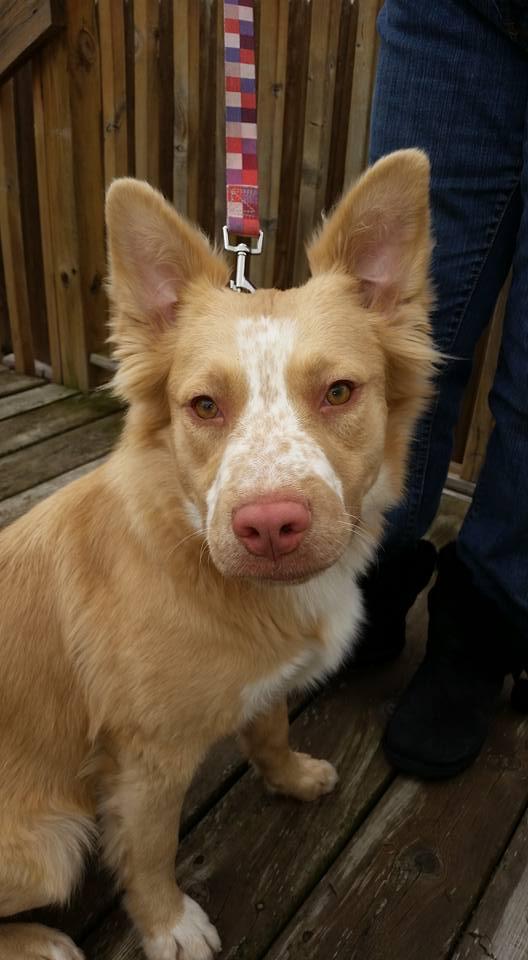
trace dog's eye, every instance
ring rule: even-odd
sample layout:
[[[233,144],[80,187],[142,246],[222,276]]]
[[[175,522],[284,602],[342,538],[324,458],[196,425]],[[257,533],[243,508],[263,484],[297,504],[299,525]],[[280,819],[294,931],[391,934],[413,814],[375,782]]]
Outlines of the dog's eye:
[[[191,405],[197,416],[203,419],[213,419],[218,415],[219,411],[217,405],[211,397],[205,396],[199,396],[192,400]]]
[[[348,381],[337,381],[331,385],[325,397],[326,402],[333,406],[342,405],[348,402],[353,392],[353,384]]]

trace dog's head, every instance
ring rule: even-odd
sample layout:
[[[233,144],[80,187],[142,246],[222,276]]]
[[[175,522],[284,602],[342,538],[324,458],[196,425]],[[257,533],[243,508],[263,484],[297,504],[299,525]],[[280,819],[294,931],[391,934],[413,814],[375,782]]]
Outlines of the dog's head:
[[[222,257],[148,185],[129,179],[114,182],[107,199],[113,336],[120,365],[115,383],[142,429],[143,442],[162,444],[170,457],[189,529],[203,532],[215,565],[224,575],[299,582],[334,563],[353,540],[361,550],[369,533],[378,536],[381,513],[401,495],[409,440],[415,420],[427,401],[435,356],[428,327],[430,241],[428,195],[429,162],[421,152],[409,150],[390,155],[374,165],[344,197],[314,237],[308,251],[312,277],[303,287],[286,291],[262,290],[250,296],[227,290],[228,270]]]

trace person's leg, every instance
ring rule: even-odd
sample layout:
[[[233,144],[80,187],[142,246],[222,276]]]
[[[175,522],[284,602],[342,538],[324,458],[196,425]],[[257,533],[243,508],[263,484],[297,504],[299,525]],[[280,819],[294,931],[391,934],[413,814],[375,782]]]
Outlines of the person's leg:
[[[388,0],[380,19],[383,42],[373,120],[373,154],[413,143],[424,146],[431,153],[433,218],[437,240],[433,269],[439,302],[432,318],[437,343],[450,357],[440,377],[436,401],[420,425],[411,459],[408,497],[390,519],[387,560],[380,564],[384,579],[401,578],[402,563],[435,516],[450,457],[453,430],[478,335],[486,324],[518,243],[514,279],[493,403],[497,424],[475,502],[461,536],[459,549],[453,544],[441,552],[438,579],[429,596],[430,621],[427,654],[388,725],[384,743],[387,756],[400,769],[423,776],[447,777],[465,768],[481,750],[504,676],[525,662],[526,641],[511,621],[513,608],[526,630],[526,540],[528,505],[515,506],[527,465],[527,324],[521,316],[528,275],[528,234],[521,220],[528,168],[523,175],[523,145],[528,94],[528,58],[502,33],[481,15],[486,1],[470,0],[481,12],[461,0],[415,6],[404,0]],[[405,611],[394,608],[397,629],[403,637]],[[371,607],[371,634],[379,642],[375,608]],[[387,634],[389,613],[385,604],[378,620]],[[400,107],[408,93],[409,120],[405,121]],[[509,471],[508,481],[501,485],[501,474]]]
[[[507,618],[512,620],[528,646],[528,109],[525,127],[525,164],[522,177],[523,210],[513,267],[512,283],[505,316],[500,356],[489,404],[495,419],[495,426],[489,442],[485,460],[469,512],[463,525],[458,542],[458,552],[461,559],[472,572],[475,583],[481,592],[494,599]]]
[[[439,380],[437,395],[430,411],[420,424],[411,457],[407,494],[401,506],[388,517],[386,546],[389,550],[417,541],[426,531],[435,516],[451,457],[453,434],[462,394],[470,374],[475,345],[489,319],[512,260],[521,207],[519,187],[523,153],[524,116],[528,94],[528,59],[511,41],[477,13],[467,0],[426,0],[418,5],[411,0],[387,0],[379,18],[381,45],[372,115],[371,160],[400,147],[419,146],[428,152],[431,162],[431,201],[435,246],[432,271],[438,304],[432,318],[436,344],[448,357]]]
[[[418,592],[427,584],[435,564],[433,547],[420,541],[436,514],[451,455],[454,429],[463,392],[470,374],[476,342],[488,321],[511,262],[520,216],[520,179],[522,164],[524,112],[528,94],[528,58],[465,0],[426,0],[418,5],[411,0],[387,0],[378,20],[381,43],[373,106],[370,157],[372,161],[392,150],[410,146],[422,147],[431,159],[431,202],[435,246],[432,269],[437,301],[432,320],[436,343],[446,357],[433,404],[420,423],[410,456],[407,492],[400,506],[388,516],[385,545],[365,584],[369,617],[364,639],[356,657],[356,664],[378,662],[398,654],[405,640],[405,617]]]

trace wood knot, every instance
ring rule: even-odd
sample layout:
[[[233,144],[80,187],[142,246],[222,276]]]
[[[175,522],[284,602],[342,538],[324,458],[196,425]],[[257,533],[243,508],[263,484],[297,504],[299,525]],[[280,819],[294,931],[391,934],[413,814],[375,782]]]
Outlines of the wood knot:
[[[80,65],[89,69],[95,62],[96,58],[96,45],[93,35],[84,27],[79,31],[77,47],[79,60]]]

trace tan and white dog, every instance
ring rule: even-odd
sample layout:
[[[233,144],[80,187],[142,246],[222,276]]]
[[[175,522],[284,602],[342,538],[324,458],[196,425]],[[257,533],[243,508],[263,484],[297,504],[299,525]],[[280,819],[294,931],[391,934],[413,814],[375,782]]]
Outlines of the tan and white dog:
[[[104,854],[126,892],[126,904],[150,960],[209,960],[220,947],[218,934],[199,905],[178,890],[174,877],[180,807],[195,770],[214,740],[238,730],[247,755],[274,789],[308,801],[330,791],[338,778],[329,763],[289,750],[285,694],[335,671],[353,645],[363,613],[357,578],[365,569],[381,536],[384,511],[401,496],[410,436],[429,395],[435,355],[430,336],[428,160],[412,149],[379,160],[346,195],[309,246],[312,278],[299,290],[263,290],[246,297],[226,289],[228,267],[202,236],[146,184],[127,179],[113,183],[107,201],[113,339],[119,364],[114,387],[130,404],[123,437],[108,463],[45,501],[2,533],[0,540],[0,583],[9,603],[0,604],[0,916],[66,900],[81,876],[84,855],[99,831]],[[0,927],[1,960],[72,960],[81,954],[66,936],[40,925],[10,923]]]

